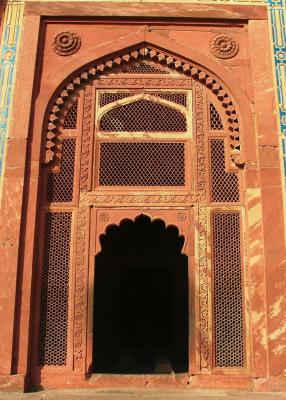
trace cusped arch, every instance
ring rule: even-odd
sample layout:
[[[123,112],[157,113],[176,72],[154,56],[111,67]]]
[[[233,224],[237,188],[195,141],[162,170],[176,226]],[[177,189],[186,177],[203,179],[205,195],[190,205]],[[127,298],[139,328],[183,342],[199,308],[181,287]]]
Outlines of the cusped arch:
[[[80,72],[75,73],[63,87],[54,96],[55,100],[51,104],[48,114],[48,129],[46,133],[45,154],[45,163],[49,163],[54,158],[54,142],[58,125],[58,120],[66,100],[82,85],[86,84],[99,77],[103,73],[128,62],[144,58],[156,61],[180,72],[207,86],[216,96],[223,106],[227,116],[226,120],[228,121],[230,134],[229,133],[232,160],[236,163],[241,163],[241,141],[238,112],[234,101],[223,83],[212,73],[203,67],[174,54],[158,48],[151,44],[144,42],[133,48],[122,50],[120,54],[112,54],[97,62],[84,66]],[[250,114],[246,111],[246,119],[249,119]],[[244,109],[246,102],[244,97]]]
[[[185,243],[185,237],[180,232],[179,227],[173,224],[167,224],[163,219],[156,217],[153,218],[145,213],[141,213],[131,218],[124,218],[119,221],[119,223],[112,223],[107,225],[104,232],[99,235],[100,249],[97,254],[99,254],[104,251],[105,251],[108,246],[108,243],[112,242],[116,244],[116,240],[118,239],[120,231],[132,229],[141,225],[143,226],[147,226],[157,234],[162,237],[169,238],[173,243],[177,243],[177,249],[178,254],[186,255],[184,251]],[[150,241],[154,245],[154,249],[158,249],[158,243]],[[130,249],[130,243],[126,243],[126,249]],[[168,252],[168,246],[164,248],[164,252]],[[116,249],[113,249],[114,253],[116,253]],[[121,246],[120,251],[124,250]],[[141,244],[145,246],[145,243]]]

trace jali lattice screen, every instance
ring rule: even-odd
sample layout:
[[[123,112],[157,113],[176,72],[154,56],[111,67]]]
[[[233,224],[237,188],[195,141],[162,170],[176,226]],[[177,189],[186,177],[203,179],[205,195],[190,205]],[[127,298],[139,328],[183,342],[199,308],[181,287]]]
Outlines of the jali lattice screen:
[[[214,313],[214,361],[215,367],[244,367],[244,340],[243,307],[242,270],[241,247],[241,239],[240,212],[215,212],[212,214],[213,256],[213,291]]]

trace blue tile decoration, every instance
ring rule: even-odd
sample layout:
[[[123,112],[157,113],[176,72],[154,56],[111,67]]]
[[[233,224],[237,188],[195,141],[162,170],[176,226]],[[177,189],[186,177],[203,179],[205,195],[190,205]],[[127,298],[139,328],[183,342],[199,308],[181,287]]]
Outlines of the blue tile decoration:
[[[10,119],[13,97],[13,92],[15,77],[17,55],[20,39],[20,35],[23,12],[24,5],[22,0],[11,0],[6,4],[0,51],[0,198],[1,196],[5,164],[6,141],[9,133],[9,119]]]
[[[271,29],[273,42],[274,65],[277,89],[277,101],[279,112],[280,131],[282,156],[282,164],[285,188],[286,188],[286,4],[285,0],[267,0],[269,9]]]

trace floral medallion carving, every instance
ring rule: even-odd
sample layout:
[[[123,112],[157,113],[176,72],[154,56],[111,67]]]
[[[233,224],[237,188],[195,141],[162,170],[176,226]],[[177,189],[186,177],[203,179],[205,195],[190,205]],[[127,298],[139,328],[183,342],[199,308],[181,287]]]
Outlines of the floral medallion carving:
[[[99,218],[102,223],[103,222],[107,222],[109,220],[109,216],[108,213],[104,213],[106,212],[102,213],[99,215]]]
[[[183,222],[185,221],[187,217],[186,213],[182,212],[180,212],[177,214],[177,218],[179,222]]]
[[[226,34],[220,34],[213,37],[210,42],[210,49],[213,54],[217,57],[222,59],[226,59],[234,57],[238,52],[239,48],[238,42],[231,36]]]
[[[66,32],[61,32],[55,36],[53,44],[54,50],[58,55],[65,56],[71,55],[77,52],[79,49],[81,45],[81,40],[80,36],[76,33],[68,31],[64,31]]]

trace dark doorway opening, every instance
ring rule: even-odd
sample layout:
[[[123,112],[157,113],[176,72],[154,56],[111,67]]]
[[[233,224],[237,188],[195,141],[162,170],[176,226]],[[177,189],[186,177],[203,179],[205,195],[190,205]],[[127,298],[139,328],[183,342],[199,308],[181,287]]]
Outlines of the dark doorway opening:
[[[94,294],[93,353],[93,361],[92,372],[101,373],[146,374],[159,374],[188,372],[188,268],[187,257],[181,254],[184,238],[180,236],[177,228],[173,226],[166,227],[162,220],[151,221],[149,217],[141,215],[134,220],[123,220],[119,226],[112,225],[107,228],[106,234],[100,237],[102,250],[96,257]]]

